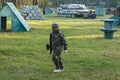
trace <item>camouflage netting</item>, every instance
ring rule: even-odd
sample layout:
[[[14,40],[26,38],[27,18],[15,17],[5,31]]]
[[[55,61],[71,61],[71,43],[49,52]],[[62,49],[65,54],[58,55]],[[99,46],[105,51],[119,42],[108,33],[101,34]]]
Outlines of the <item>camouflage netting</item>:
[[[23,6],[21,13],[21,14],[25,19],[30,20],[41,20],[45,19],[45,18],[41,12],[37,5],[31,5],[29,6]]]

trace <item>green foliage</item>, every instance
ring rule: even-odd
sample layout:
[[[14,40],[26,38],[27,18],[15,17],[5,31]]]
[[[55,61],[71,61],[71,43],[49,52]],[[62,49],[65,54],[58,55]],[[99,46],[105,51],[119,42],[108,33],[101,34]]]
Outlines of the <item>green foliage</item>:
[[[31,32],[20,32],[16,33],[10,32],[4,32],[0,33],[0,46],[1,44],[0,51],[0,80],[120,80],[120,51],[119,53],[120,47],[119,48],[120,42],[120,35],[119,28],[117,28],[118,30],[114,35],[114,39],[112,40],[108,40],[103,38],[104,34],[103,33],[100,29],[103,25],[103,22],[100,21],[100,19],[107,18],[111,17],[109,16],[98,17],[97,19],[90,19],[74,18],[70,18],[56,17],[58,16],[51,14],[45,15],[46,19],[47,20],[43,20],[39,21],[37,20],[27,21],[31,28]],[[65,69],[65,72],[59,73],[52,73],[55,68],[51,58],[53,56],[48,53],[50,52],[45,50],[45,44],[49,42],[49,34],[51,31],[51,24],[53,23],[58,23],[61,31],[64,33],[66,40],[67,38],[68,48],[68,53],[62,53],[62,58]]]
[[[51,2],[48,0],[0,0],[0,7],[6,2],[11,2],[18,8],[20,8],[24,5],[33,5],[31,4],[38,5],[40,7],[48,7],[52,6]]]

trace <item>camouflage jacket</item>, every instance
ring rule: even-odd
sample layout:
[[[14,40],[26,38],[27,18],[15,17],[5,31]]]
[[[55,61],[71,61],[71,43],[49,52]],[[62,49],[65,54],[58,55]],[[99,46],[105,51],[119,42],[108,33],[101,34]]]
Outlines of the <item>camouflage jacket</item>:
[[[51,48],[49,49],[53,50],[59,47],[62,47],[60,48],[64,47],[64,50],[67,50],[67,44],[63,34],[60,32],[59,33],[59,29],[57,32],[54,32],[50,33],[50,46]]]

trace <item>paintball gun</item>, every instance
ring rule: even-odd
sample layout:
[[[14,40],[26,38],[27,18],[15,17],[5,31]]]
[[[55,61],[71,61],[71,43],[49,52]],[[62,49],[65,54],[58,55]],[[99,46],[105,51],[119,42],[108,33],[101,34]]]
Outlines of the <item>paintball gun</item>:
[[[49,50],[50,50],[50,54],[52,54],[52,49],[51,45],[47,44],[46,45],[46,49]]]

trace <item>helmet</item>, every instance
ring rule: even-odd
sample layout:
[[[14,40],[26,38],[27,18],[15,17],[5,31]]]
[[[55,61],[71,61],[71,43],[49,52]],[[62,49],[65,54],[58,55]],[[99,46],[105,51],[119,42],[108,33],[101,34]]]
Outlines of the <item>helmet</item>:
[[[54,23],[53,25],[52,23],[52,29],[53,31],[57,31],[58,29],[58,24]]]

